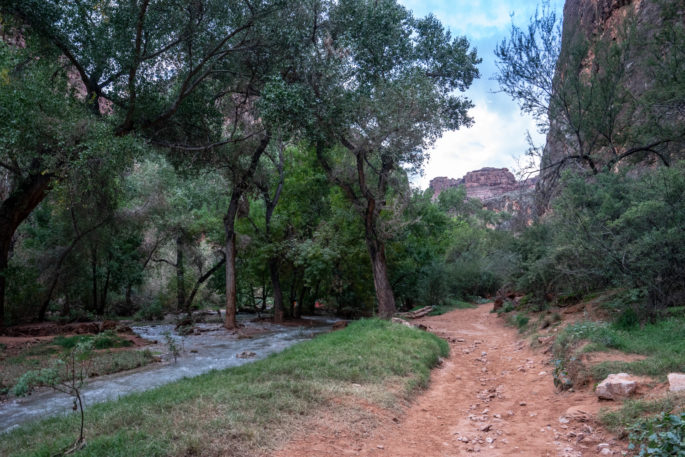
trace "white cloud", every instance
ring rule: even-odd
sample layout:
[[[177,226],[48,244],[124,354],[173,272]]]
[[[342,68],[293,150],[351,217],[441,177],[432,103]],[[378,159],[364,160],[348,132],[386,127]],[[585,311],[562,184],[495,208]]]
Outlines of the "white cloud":
[[[496,43],[507,36],[512,19],[510,14],[514,13],[513,21],[522,27],[542,1],[527,0],[398,0],[417,15],[423,16],[431,12],[456,35],[466,35],[484,61],[480,67],[482,74],[465,95],[473,101],[475,106],[470,113],[476,122],[472,128],[445,133],[430,152],[431,158],[425,167],[423,176],[413,178],[412,183],[426,189],[431,178],[439,176],[458,178],[470,171],[486,167],[506,167],[514,172],[518,167],[518,159],[522,158],[527,150],[526,132],[530,131],[537,145],[544,143],[544,137],[537,133],[535,124],[530,118],[521,115],[517,106],[506,94],[492,92],[497,90],[497,83],[491,79],[495,70],[493,49]],[[563,0],[550,0],[551,6],[559,12],[563,7]]]
[[[430,152],[430,158],[424,169],[424,176],[414,178],[411,182],[422,188],[428,187],[430,179],[439,176],[445,176],[453,178],[460,178],[468,172],[485,167],[509,168],[514,173],[518,168],[518,161],[525,153],[528,148],[526,140],[526,131],[530,131],[537,143],[541,143],[545,138],[535,132],[535,124],[530,118],[521,117],[516,112],[508,116],[489,109],[486,103],[476,101],[476,107],[470,112],[476,123],[471,128],[448,132],[438,141]]]

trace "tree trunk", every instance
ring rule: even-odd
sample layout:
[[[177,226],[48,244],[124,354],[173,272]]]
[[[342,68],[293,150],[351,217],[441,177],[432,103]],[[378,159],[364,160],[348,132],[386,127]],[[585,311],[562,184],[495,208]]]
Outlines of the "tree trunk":
[[[300,294],[298,304],[294,311],[293,318],[297,319],[301,318],[305,301],[306,294],[307,288],[304,282],[300,290]]]
[[[8,198],[4,200],[0,206],[0,327],[4,326],[5,312],[5,296],[7,281],[6,275],[8,266],[10,246],[15,232],[18,227],[45,197],[52,178],[52,174],[40,174],[30,175],[19,183]]]
[[[226,258],[226,316],[224,326],[230,330],[237,328],[236,313],[237,290],[236,285],[236,256],[235,233],[235,220],[241,195],[240,191],[234,191],[231,197],[227,213],[224,218],[224,225],[226,237],[226,246],[225,250]]]
[[[125,303],[126,309],[127,311],[132,309],[133,308],[132,297],[132,290],[133,286],[132,282],[129,282],[126,287],[125,296]]]
[[[289,315],[292,316],[295,314],[296,290],[297,280],[296,275],[292,280],[290,289],[289,294]]]
[[[108,263],[107,272],[104,284],[101,292],[101,296],[97,314],[101,316],[104,315],[106,307],[107,299],[108,292],[111,274],[111,269],[109,264],[111,263],[111,254],[108,259]]]
[[[284,311],[283,298],[280,281],[278,266],[278,259],[272,257],[269,261],[269,267],[274,299],[274,312],[273,323],[282,323],[284,320]]]
[[[98,289],[97,266],[97,252],[95,248],[91,248],[91,262],[92,284],[92,310],[97,312],[98,308]]]
[[[225,257],[222,259],[209,270],[198,278],[190,294],[187,299],[187,303],[184,304],[185,309],[187,309],[189,314],[192,307],[192,304],[197,293],[202,284],[210,278],[225,262],[226,258]]]
[[[396,311],[396,307],[392,289],[387,272],[387,263],[385,255],[385,247],[383,243],[378,240],[369,239],[368,234],[366,241],[371,260],[374,283],[378,305],[378,316],[384,319],[388,319],[392,317]]]
[[[267,302],[267,291],[266,293],[267,288],[266,281],[264,281],[261,291],[262,291],[261,298],[261,313],[265,313],[266,312]]]
[[[177,309],[180,311],[187,311],[190,315],[190,309],[185,309],[186,299],[184,276],[184,255],[183,257],[184,246],[183,235],[178,235],[176,239],[176,245],[177,251],[176,262],[177,284]]]
[[[230,330],[237,328],[236,315],[237,296],[236,277],[236,256],[235,233],[235,222],[238,211],[240,199],[247,188],[254,175],[260,159],[270,141],[270,136],[268,135],[263,138],[258,146],[252,154],[250,165],[234,184],[234,186],[227,212],[224,218],[224,224],[226,240],[226,314],[225,327]]]
[[[6,284],[6,279],[5,275],[8,264],[9,251],[9,247],[12,235],[7,235],[3,233],[0,239],[0,328],[2,328],[4,324],[4,303]]]
[[[365,217],[365,238],[370,257],[378,307],[378,316],[384,319],[390,319],[396,311],[396,307],[392,287],[387,274],[387,262],[385,254],[385,245],[378,235],[376,226],[377,222],[376,200],[367,197],[367,205]]]

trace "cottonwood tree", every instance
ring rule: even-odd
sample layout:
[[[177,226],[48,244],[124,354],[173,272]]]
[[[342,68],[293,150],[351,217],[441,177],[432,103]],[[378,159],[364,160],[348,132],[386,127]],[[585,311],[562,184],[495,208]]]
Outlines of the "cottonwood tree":
[[[472,105],[468,99],[456,94],[467,89],[478,73],[476,66],[480,61],[465,37],[453,37],[434,16],[418,19],[395,1],[344,0],[325,4],[312,32],[316,48],[310,57],[309,69],[302,69],[302,74],[292,76],[303,81],[297,88],[283,87],[284,99],[289,93],[297,103],[280,104],[296,110],[294,116],[305,121],[298,126],[306,131],[315,147],[319,161],[331,181],[341,188],[349,202],[362,217],[367,250],[371,261],[379,315],[388,319],[395,311],[395,302],[387,271],[386,248],[388,228],[383,221],[406,186],[406,172],[419,170],[427,155],[425,151],[444,131],[470,125],[472,121],[467,112]]]

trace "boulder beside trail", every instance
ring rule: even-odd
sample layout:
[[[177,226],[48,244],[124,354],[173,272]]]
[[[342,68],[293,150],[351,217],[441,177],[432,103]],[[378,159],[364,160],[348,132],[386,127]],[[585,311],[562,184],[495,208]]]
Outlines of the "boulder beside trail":
[[[681,373],[671,373],[668,375],[669,387],[669,392],[678,392],[685,391],[685,374]]]
[[[599,399],[613,400],[628,397],[635,392],[637,386],[637,382],[631,378],[630,374],[624,373],[619,373],[617,374],[611,374],[603,381],[598,385],[595,392]]]

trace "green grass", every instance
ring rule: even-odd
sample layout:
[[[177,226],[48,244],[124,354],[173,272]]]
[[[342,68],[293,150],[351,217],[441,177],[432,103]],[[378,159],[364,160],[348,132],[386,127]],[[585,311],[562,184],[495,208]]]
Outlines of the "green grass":
[[[357,399],[390,408],[402,403],[417,389],[427,385],[431,367],[448,352],[447,344],[432,334],[377,320],[363,320],[352,324],[343,330],[323,335],[257,362],[226,370],[212,372],[190,379],[181,380],[150,391],[130,395],[117,401],[94,405],[86,410],[86,449],[73,454],[77,456],[119,456],[254,455],[272,448],[294,432],[307,417],[322,408],[330,407],[340,414],[346,408],[332,398]],[[78,422],[74,414],[26,425],[2,437],[0,444],[0,455],[23,456],[47,456],[70,444],[76,435]]]
[[[528,327],[528,322],[529,324],[530,319],[527,315],[523,314],[506,314],[506,320],[507,324],[516,327],[520,333],[525,332]]]
[[[600,411],[599,416],[600,422],[611,431],[619,435],[625,435],[627,430],[637,422],[642,420],[648,416],[653,416],[662,413],[678,413],[685,410],[685,396],[671,394],[655,400],[631,399],[625,400],[621,408],[617,410],[611,411],[604,409]]]
[[[629,329],[619,329],[609,324],[592,322],[582,322],[571,325],[561,331],[555,345],[555,353],[560,354],[573,350],[574,345],[581,341],[589,341],[590,345],[585,348],[585,352],[613,349],[628,353],[646,355],[647,359],[631,362],[605,362],[592,367],[592,372],[594,379],[602,379],[611,373],[626,372],[637,375],[656,376],[663,380],[668,373],[685,369],[685,317],[670,317],[655,323]]]
[[[458,300],[453,300],[448,303],[443,304],[434,306],[434,309],[427,316],[434,316],[441,315],[454,310],[459,309],[467,309],[476,307],[474,304]]]
[[[117,335],[111,331],[107,331],[96,335],[83,335],[65,336],[61,335],[54,338],[51,344],[56,345],[68,350],[74,348],[79,342],[93,340],[93,349],[102,349],[124,347],[128,347],[134,344],[130,341]]]

